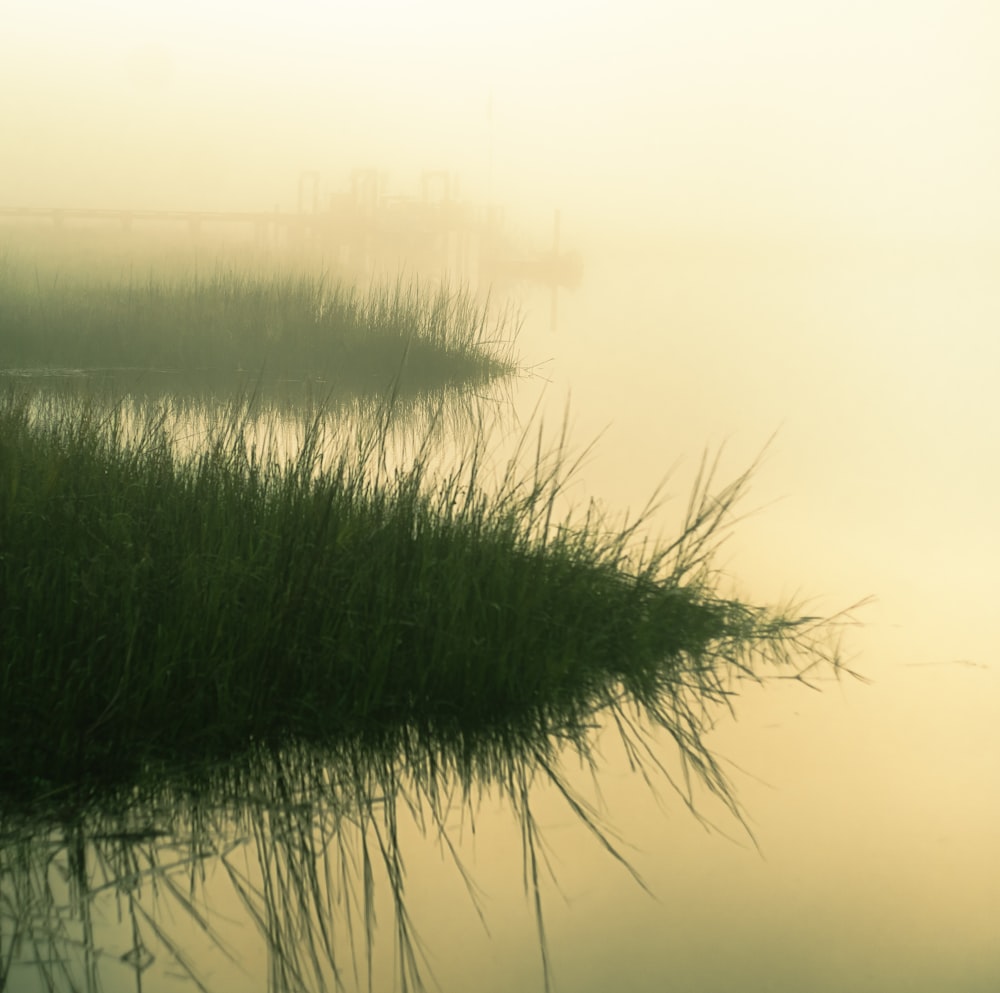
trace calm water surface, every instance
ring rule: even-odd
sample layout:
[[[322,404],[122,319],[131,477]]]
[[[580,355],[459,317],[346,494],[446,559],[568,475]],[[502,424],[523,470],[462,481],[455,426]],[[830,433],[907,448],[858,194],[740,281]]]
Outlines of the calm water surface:
[[[545,402],[555,418],[571,394],[575,439],[607,433],[584,471],[586,489],[616,507],[637,506],[679,458],[667,491],[677,496],[657,517],[669,533],[703,448],[725,444],[722,473],[737,474],[777,430],[745,507],[754,514],[737,525],[718,559],[739,593],[764,602],[809,597],[809,613],[831,613],[872,593],[878,601],[857,614],[865,627],[847,632],[855,668],[873,682],[829,684],[818,694],[795,684],[748,692],[737,703],[737,720],[722,717],[713,739],[732,769],[759,852],[724,814],[715,824],[734,839],[702,830],[671,797],[664,816],[613,758],[602,782],[610,818],[636,848],[635,862],[659,900],[650,900],[570,830],[558,840],[565,902],[553,890],[551,935],[556,977],[572,990],[857,991],[993,990],[1000,984],[1000,853],[1000,732],[995,718],[1000,678],[993,618],[1000,542],[993,497],[1000,473],[1000,429],[997,255],[889,247],[867,250],[673,251],[594,263],[578,293],[560,298],[557,331],[548,329],[547,303],[539,298],[525,349],[553,358]],[[486,976],[482,989],[514,988]]]

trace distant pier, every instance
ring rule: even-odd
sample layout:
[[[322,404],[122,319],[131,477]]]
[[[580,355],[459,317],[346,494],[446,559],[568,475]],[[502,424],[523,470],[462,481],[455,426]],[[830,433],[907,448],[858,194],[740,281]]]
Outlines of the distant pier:
[[[0,207],[0,218],[16,222],[49,222],[58,229],[73,224],[111,223],[128,232],[140,225],[184,225],[195,239],[208,229],[238,231],[242,225],[255,247],[317,252],[344,265],[363,270],[402,264],[417,270],[447,271],[465,279],[510,282],[524,281],[557,287],[578,285],[582,275],[582,259],[574,252],[560,252],[560,213],[554,212],[551,248],[533,252],[516,245],[505,230],[502,207],[480,207],[457,199],[457,183],[446,171],[423,172],[420,196],[391,196],[384,194],[382,178],[375,169],[355,169],[350,175],[350,184],[344,192],[332,194],[321,204],[319,173],[303,172],[299,177],[297,210],[258,211],[159,210],[52,207]]]

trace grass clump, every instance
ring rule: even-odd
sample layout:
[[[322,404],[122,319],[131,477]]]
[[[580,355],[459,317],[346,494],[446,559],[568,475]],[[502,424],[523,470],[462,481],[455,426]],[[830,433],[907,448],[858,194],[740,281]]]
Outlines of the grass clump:
[[[43,273],[10,257],[0,259],[0,369],[150,369],[191,373],[244,371],[269,378],[325,378],[350,389],[381,390],[402,370],[401,385],[407,392],[438,389],[457,384],[478,385],[517,371],[509,349],[517,330],[508,311],[491,317],[489,304],[477,305],[468,294],[442,287],[430,292],[402,280],[373,285],[367,293],[315,274],[286,274],[220,269],[209,275],[194,272],[142,279],[129,274],[114,280],[102,275]]]
[[[482,735],[583,737],[601,710],[627,721],[630,707],[670,730],[687,762],[722,793],[726,784],[700,739],[706,701],[726,701],[733,676],[756,676],[762,659],[795,676],[819,661],[840,664],[819,645],[814,624],[717,596],[708,564],[711,544],[748,477],[712,496],[709,471],[699,481],[682,535],[670,545],[635,548],[639,524],[611,530],[593,508],[579,520],[557,518],[555,508],[569,472],[560,448],[547,460],[540,446],[530,473],[510,471],[495,490],[484,486],[477,447],[448,474],[433,473],[426,449],[405,469],[388,467],[383,427],[331,450],[321,417],[314,418],[295,457],[281,460],[257,441],[249,409],[236,407],[202,447],[180,455],[156,406],[138,424],[119,407],[42,412],[25,397],[7,395],[0,406],[0,791],[23,795],[82,780],[122,783],[151,763],[181,763],[238,753],[254,743],[325,742],[357,737],[396,751],[415,739],[448,743],[453,752]]]

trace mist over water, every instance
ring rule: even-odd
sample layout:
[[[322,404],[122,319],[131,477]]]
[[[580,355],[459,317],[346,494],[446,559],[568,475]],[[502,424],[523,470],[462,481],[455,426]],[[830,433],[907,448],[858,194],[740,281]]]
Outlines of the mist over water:
[[[677,529],[702,450],[723,446],[721,483],[744,471],[775,432],[745,508],[718,560],[740,594],[764,602],[811,598],[807,613],[828,614],[874,594],[849,637],[856,669],[872,681],[748,690],[711,739],[729,761],[760,852],[723,813],[712,820],[735,840],[704,830],[668,793],[661,810],[610,744],[601,787],[610,823],[618,825],[658,903],[648,898],[557,805],[542,817],[560,864],[549,898],[549,934],[557,988],[578,991],[984,991],[998,984],[1000,744],[995,718],[1000,682],[994,625],[1000,427],[997,269],[1000,262],[1000,141],[996,113],[1000,14],[987,2],[614,4],[369,4],[321,13],[305,2],[258,8],[225,2],[90,6],[41,1],[12,13],[0,44],[1,206],[295,210],[299,173],[318,169],[323,197],[344,190],[354,167],[378,168],[392,189],[417,194],[423,169],[446,169],[460,178],[460,198],[505,205],[514,225],[545,247],[558,208],[563,246],[585,257],[583,285],[558,292],[554,329],[549,289],[520,289],[527,318],[518,347],[543,374],[516,387],[517,412],[526,419],[537,402],[554,433],[569,403],[572,442],[581,448],[605,432],[581,472],[577,491],[616,510],[639,509],[670,468],[666,501],[650,528]],[[516,887],[515,825],[486,815],[469,852],[473,874],[492,897],[486,938],[433,846],[414,835],[410,892],[444,990],[538,989],[541,983],[531,919]]]
[[[931,990],[938,985],[987,990],[1000,969],[992,940],[998,862],[990,840],[1000,817],[995,791],[1000,753],[993,717],[998,686],[996,649],[990,628],[998,541],[989,495],[996,477],[997,404],[988,383],[993,377],[988,336],[1000,315],[988,265],[973,251],[960,256],[916,250],[800,259],[766,254],[649,259],[634,265],[611,261],[561,306],[559,331],[531,342],[553,350],[552,376],[572,397],[577,437],[607,429],[585,473],[590,487],[615,506],[635,506],[678,457],[668,491],[676,497],[657,516],[670,533],[702,446],[726,443],[722,463],[732,475],[777,431],[746,501],[751,515],[738,523],[719,557],[739,592],[759,601],[814,597],[807,611],[829,612],[871,593],[878,599],[857,613],[865,627],[848,633],[856,670],[873,681],[745,693],[711,739],[734,771],[762,856],[678,823],[634,814],[635,795],[609,808],[643,852],[638,864],[657,880],[666,906],[604,919],[619,959],[643,963],[629,988],[652,989],[668,972],[680,988]]]

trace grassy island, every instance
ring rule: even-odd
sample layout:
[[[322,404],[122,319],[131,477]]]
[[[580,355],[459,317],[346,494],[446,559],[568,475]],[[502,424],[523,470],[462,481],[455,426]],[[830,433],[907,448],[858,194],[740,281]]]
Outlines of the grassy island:
[[[331,455],[318,417],[291,461],[260,453],[248,434],[248,412],[236,410],[195,454],[180,454],[155,412],[137,429],[118,406],[41,414],[26,395],[7,394],[0,405],[0,791],[23,796],[82,781],[125,783],[147,763],[183,763],[239,753],[252,743],[341,740],[347,736],[390,742],[408,735],[460,744],[490,731],[580,736],[599,710],[632,704],[667,728],[709,781],[719,775],[699,737],[706,699],[725,700],[733,675],[754,674],[762,659],[796,673],[825,656],[813,622],[718,597],[707,562],[712,540],[748,477],[712,496],[707,472],[692,500],[684,533],[669,546],[635,549],[637,523],[615,530],[593,510],[577,521],[556,519],[554,510],[565,475],[563,459],[540,456],[524,479],[511,472],[495,489],[479,485],[481,467],[474,453],[442,477],[419,456],[406,471],[381,467],[378,432]]]
[[[193,375],[245,374],[270,380],[285,378],[322,380],[356,391],[381,391],[395,378],[406,391],[438,390],[460,384],[474,387],[517,371],[510,349],[518,328],[509,311],[490,318],[489,305],[479,304],[466,293],[441,287],[430,292],[402,279],[372,285],[368,292],[310,273],[281,274],[218,266],[207,274],[188,268],[170,277],[150,275],[145,279],[129,271],[112,278],[107,271],[41,270],[16,256],[0,257],[0,370],[160,371]]]

